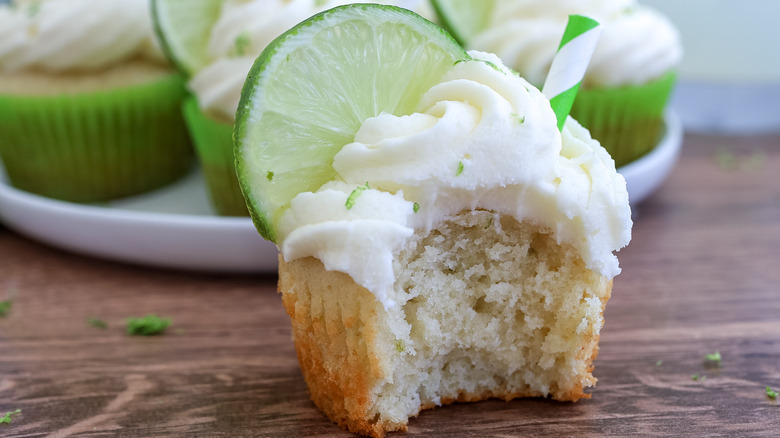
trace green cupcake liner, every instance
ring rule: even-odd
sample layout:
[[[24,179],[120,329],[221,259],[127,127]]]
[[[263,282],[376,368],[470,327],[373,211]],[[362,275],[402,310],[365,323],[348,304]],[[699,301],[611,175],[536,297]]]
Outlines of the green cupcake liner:
[[[196,98],[191,96],[186,99],[183,105],[184,117],[202,167],[213,205],[218,214],[226,216],[249,216],[244,198],[241,192],[236,174],[233,150],[232,135],[233,125],[210,118],[201,112]]]
[[[623,166],[647,153],[657,145],[662,134],[663,114],[677,78],[674,73],[669,73],[659,79],[643,85],[606,89],[583,89],[579,91],[570,114],[590,131],[593,138],[598,140],[613,157],[617,167]]]
[[[185,94],[184,81],[178,74],[172,74],[152,83],[126,87],[114,90],[54,96],[22,96],[0,95],[0,155],[11,183],[19,189],[49,197],[74,202],[99,202],[138,194],[169,184],[187,173],[192,164],[192,151],[180,111],[180,103]]]

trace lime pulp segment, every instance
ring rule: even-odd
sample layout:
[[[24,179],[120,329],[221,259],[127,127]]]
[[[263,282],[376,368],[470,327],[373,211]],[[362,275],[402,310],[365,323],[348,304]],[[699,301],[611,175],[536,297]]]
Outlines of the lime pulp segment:
[[[492,16],[497,0],[432,0],[433,5],[439,19],[443,25],[453,36],[457,41],[465,46],[478,34],[485,30],[489,27]]]
[[[278,38],[257,59],[244,85],[236,119],[234,138],[238,177],[258,231],[268,240],[276,241],[276,225],[282,213],[299,193],[316,190],[337,176],[332,166],[334,156],[345,145],[352,142],[363,121],[384,112],[397,115],[411,114],[424,93],[458,60],[468,55],[443,29],[407,10],[384,5],[360,4],[337,7],[306,20]]]
[[[188,77],[192,76],[209,62],[209,58],[207,49],[212,27],[218,20],[223,0],[152,0],[152,12],[155,30],[160,40],[164,51],[169,59],[175,64],[178,69]]]

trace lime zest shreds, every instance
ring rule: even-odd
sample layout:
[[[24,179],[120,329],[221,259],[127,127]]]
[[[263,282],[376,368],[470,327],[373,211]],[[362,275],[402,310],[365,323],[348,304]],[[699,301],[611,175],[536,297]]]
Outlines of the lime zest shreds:
[[[345,205],[348,210],[352,208],[355,204],[356,200],[364,190],[370,189],[369,183],[367,181],[364,186],[360,186],[353,190],[348,197],[345,203]]]
[[[149,336],[161,334],[167,328],[170,326],[171,322],[170,318],[161,318],[155,315],[151,314],[140,318],[127,318],[127,330],[128,334],[133,335]]]
[[[767,160],[767,156],[765,151],[759,151],[753,153],[747,157],[746,162],[746,166],[747,170],[752,171],[757,171],[762,169],[765,165]]]
[[[270,182],[272,181],[274,176],[274,172],[272,171],[267,171],[266,174],[266,179]]]
[[[706,380],[706,375],[693,374],[690,378],[694,381],[702,381]]]
[[[218,19],[224,0],[152,0],[151,7],[154,31],[158,37],[163,52],[179,71],[188,77],[192,76],[207,64],[210,59],[207,48],[210,37],[211,29]]]
[[[767,397],[769,397],[771,399],[776,400],[778,396],[778,392],[773,390],[770,386],[766,386],[765,390]]]
[[[13,302],[11,299],[8,299],[0,301],[0,317],[6,317],[10,310],[13,304]]]
[[[722,358],[722,357],[719,351],[715,351],[714,353],[706,354],[704,357],[707,362],[715,366],[720,366]]]
[[[456,65],[465,62],[471,61],[474,59],[470,56],[456,60],[453,64],[454,65]]]
[[[525,120],[525,116],[522,116],[522,117],[518,114],[513,112],[512,114],[511,112],[511,116],[517,120],[519,124],[524,124]]]
[[[738,163],[736,157],[733,153],[728,150],[723,148],[718,148],[715,153],[715,158],[716,162],[721,169],[725,171],[735,171],[738,167]]]
[[[87,324],[92,327],[103,329],[107,329],[108,325],[104,320],[97,318],[91,317],[87,319]]]
[[[504,70],[494,63],[490,61],[481,59],[473,58],[471,60],[481,62],[487,65],[496,71],[502,73],[502,74],[506,74]]]
[[[12,421],[13,416],[20,414],[22,412],[20,408],[15,410],[6,412],[4,416],[0,417],[0,424],[10,424]]]
[[[763,151],[758,151],[753,153],[748,156],[741,155],[737,155],[725,148],[719,148],[715,153],[714,157],[717,164],[722,170],[730,172],[739,170],[751,172],[760,171],[764,166],[766,162],[766,153]]]
[[[413,207],[413,212],[416,213],[419,211],[420,207],[420,205],[416,202],[414,202]]]
[[[251,41],[250,36],[248,32],[245,31],[236,36],[234,43],[233,54],[235,56],[245,56],[250,45],[251,45]]]
[[[332,166],[334,157],[344,145],[351,143],[364,120],[385,113],[401,116],[413,113],[423,94],[440,80],[457,59],[467,57],[465,51],[442,29],[408,10],[386,5],[368,4],[352,4],[334,8],[316,15],[287,31],[268,46],[255,62],[243,87],[234,129],[234,141],[237,175],[254,223],[260,234],[268,240],[275,241],[277,224],[293,198],[303,192],[313,192],[338,176]],[[267,169],[274,169],[273,184],[267,178]]]
[[[459,176],[463,173],[464,167],[464,163],[461,161],[459,161],[458,164],[456,171],[455,176]]]
[[[460,63],[467,62],[480,62],[485,64],[489,66],[496,71],[501,73],[506,74],[505,70],[500,67],[496,64],[490,61],[482,59],[470,57],[457,60],[453,65],[456,65]]]

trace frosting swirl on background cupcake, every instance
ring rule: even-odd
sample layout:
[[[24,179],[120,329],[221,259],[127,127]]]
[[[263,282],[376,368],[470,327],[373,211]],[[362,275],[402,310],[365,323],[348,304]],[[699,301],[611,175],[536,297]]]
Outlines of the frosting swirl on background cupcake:
[[[198,98],[201,110],[227,120],[233,120],[240,98],[240,93],[248,72],[257,57],[274,39],[298,23],[318,13],[337,6],[356,2],[341,0],[227,0],[223,3],[220,17],[212,28],[208,50],[212,62],[194,75],[188,86]],[[414,10],[420,13],[427,12],[426,16],[433,16],[426,3],[419,0],[386,0],[370,2],[394,5]]]
[[[53,72],[99,70],[133,58],[141,57],[157,62],[166,63],[153,34],[148,0],[19,0],[6,4],[0,4],[0,71],[12,72],[27,70],[39,70]]]
[[[567,23],[568,15],[577,14],[590,16],[602,23],[604,30],[590,63],[584,81],[584,86],[609,87],[642,84],[658,78],[678,65],[682,57],[682,48],[678,32],[667,18],[650,8],[639,4],[634,0],[498,0],[489,28],[469,42],[470,48],[496,53],[508,65],[519,71],[532,83],[538,86],[543,84]]]
[[[197,97],[200,108],[205,112],[209,112],[229,120],[233,119],[237,108],[241,90],[247,75],[255,59],[269,43],[285,31],[299,22],[318,12],[325,10],[327,5],[334,2],[323,2],[312,0],[256,0],[252,1],[234,0],[226,0],[222,5],[220,17],[213,27],[209,41],[208,52],[213,62],[194,75],[189,84],[190,88]]]

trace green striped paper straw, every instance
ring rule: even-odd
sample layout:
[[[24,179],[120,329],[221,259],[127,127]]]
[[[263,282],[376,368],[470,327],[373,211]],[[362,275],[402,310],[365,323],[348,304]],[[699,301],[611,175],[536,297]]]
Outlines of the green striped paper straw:
[[[565,121],[569,114],[588,65],[592,56],[599,38],[603,30],[598,21],[581,15],[570,15],[562,40],[551,65],[550,71],[543,86],[542,92],[549,100],[557,119],[558,129],[562,130]]]

